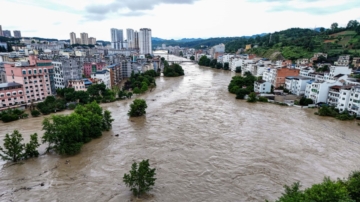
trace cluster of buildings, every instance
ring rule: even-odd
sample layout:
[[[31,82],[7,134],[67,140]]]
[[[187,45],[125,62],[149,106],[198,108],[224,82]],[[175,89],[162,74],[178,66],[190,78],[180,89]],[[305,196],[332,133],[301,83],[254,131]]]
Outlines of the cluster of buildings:
[[[70,43],[71,45],[75,44],[88,45],[95,45],[96,43],[96,38],[92,37],[89,38],[88,35],[88,33],[82,32],[84,33],[80,33],[80,38],[78,38],[76,37],[76,33],[72,32],[70,34]]]
[[[2,26],[0,24],[0,36],[11,38],[12,36],[11,31],[9,30],[2,30]],[[16,38],[21,38],[21,31],[17,30],[13,30],[13,37]]]
[[[127,39],[125,41],[123,30],[121,29],[112,28],[110,31],[111,31],[111,47],[116,50],[130,49],[139,50],[140,54],[152,54],[152,36],[151,29],[147,28],[141,28],[139,32],[132,29],[126,29],[126,35]]]
[[[7,53],[0,53],[0,111],[10,108],[21,107],[25,107],[33,103],[42,102],[48,95],[56,95],[56,90],[64,88],[73,88],[77,91],[86,91],[90,85],[95,84],[104,83],[108,89],[118,86],[126,79],[130,77],[132,72],[139,73],[149,70],[159,71],[161,67],[161,57],[146,58],[145,54],[140,53],[138,49],[122,49],[120,50],[96,44],[94,48],[84,47],[65,48],[69,43],[65,41],[40,41],[33,39],[22,39],[23,46],[19,47],[15,45],[12,47],[15,51]]]

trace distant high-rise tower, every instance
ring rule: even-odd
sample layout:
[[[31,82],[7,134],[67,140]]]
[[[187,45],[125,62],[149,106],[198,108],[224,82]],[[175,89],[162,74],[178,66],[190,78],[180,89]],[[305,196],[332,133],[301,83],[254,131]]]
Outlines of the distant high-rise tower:
[[[152,44],[151,37],[152,37],[151,33],[151,29],[147,28],[141,28],[139,34],[139,42],[140,54],[152,54]]]
[[[14,37],[15,38],[21,38],[21,32],[19,30],[15,30],[13,31]]]
[[[2,26],[0,24],[0,36],[3,36]]]
[[[4,38],[5,37],[9,37],[10,38],[11,37],[11,33],[10,30],[4,30],[3,33]]]
[[[76,34],[73,32],[71,32],[70,35],[70,43],[71,45],[76,44]]]
[[[74,44],[81,44],[82,43],[81,38],[76,38],[76,43]]]
[[[90,37],[89,40],[88,44],[95,45],[96,43],[96,38],[92,37]]]
[[[111,31],[111,44],[113,49],[122,49],[123,39],[123,31],[122,29],[118,29],[112,28]]]
[[[81,44],[86,45],[88,45],[88,40],[89,42],[88,38],[88,34],[86,33],[80,33],[81,40]]]
[[[135,34],[133,29],[129,29],[125,30],[127,31],[127,40],[128,48],[132,49],[135,48]]]
[[[134,34],[134,47],[135,49],[139,49],[139,32],[135,31]]]

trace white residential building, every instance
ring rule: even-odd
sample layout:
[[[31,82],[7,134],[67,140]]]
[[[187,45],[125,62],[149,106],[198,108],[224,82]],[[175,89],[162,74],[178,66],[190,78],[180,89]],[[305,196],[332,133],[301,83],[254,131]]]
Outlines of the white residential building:
[[[271,91],[271,83],[263,80],[259,80],[261,81],[255,81],[254,84],[254,92],[257,93],[270,93]]]
[[[335,96],[328,97],[330,98],[328,99],[333,98],[337,99],[337,104],[336,108],[338,108],[340,112],[346,111],[344,110],[348,108],[347,107],[349,102],[351,86],[344,86],[340,89],[339,93],[339,97],[336,96],[336,90],[335,92]],[[330,103],[328,102],[329,104],[335,100],[330,100]]]
[[[312,84],[310,80],[307,85],[305,91],[305,97],[306,97],[313,100],[314,103],[317,103],[322,102],[327,103],[329,88],[336,85],[341,86],[342,84],[341,82],[337,81],[320,81],[312,82]]]
[[[141,28],[139,34],[139,42],[140,54],[152,54],[152,38],[151,29],[147,28]]]
[[[296,62],[297,65],[305,65],[309,63],[309,59],[307,58],[301,58],[303,59],[298,59]]]
[[[341,55],[343,56],[339,56],[338,60],[335,62],[334,63],[335,65],[340,66],[345,66],[349,65],[350,61],[350,55]]]
[[[97,79],[101,80],[102,81],[100,82],[105,84],[107,89],[111,89],[111,82],[110,71],[106,69],[100,71],[96,71],[96,72],[91,74],[91,78],[93,79]]]
[[[298,96],[304,95],[307,84],[307,83],[312,79],[303,77],[299,76],[295,77],[290,76],[292,77],[286,77],[285,82],[285,88],[289,90],[292,94],[294,94]]]

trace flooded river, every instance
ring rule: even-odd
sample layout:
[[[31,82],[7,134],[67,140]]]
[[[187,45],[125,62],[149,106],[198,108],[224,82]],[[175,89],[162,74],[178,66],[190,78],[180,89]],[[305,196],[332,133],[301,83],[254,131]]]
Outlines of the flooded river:
[[[102,137],[85,145],[79,155],[64,158],[54,154],[43,155],[39,158],[27,160],[23,164],[15,165],[2,163],[0,175],[0,201],[129,201],[133,199],[130,190],[121,182],[124,173],[129,171],[133,162],[149,158],[151,166],[157,168],[157,180],[151,194],[146,201],[254,201],[275,200],[283,191],[283,186],[300,180],[305,187],[321,182],[324,176],[345,178],[350,171],[360,168],[360,127],[354,122],[342,122],[334,119],[314,116],[314,110],[291,107],[284,107],[266,103],[251,104],[244,101],[236,100],[234,95],[228,93],[227,86],[235,73],[203,67],[190,63],[182,63],[186,76],[177,78],[157,78],[157,87],[152,91],[140,96],[147,101],[148,109],[145,117],[137,118],[130,118],[126,115],[132,100],[128,100],[102,105],[104,109],[110,110],[115,120],[112,131],[104,133]],[[28,142],[29,135],[36,132],[42,137],[41,124],[43,117],[38,117],[5,124],[0,122],[0,145],[5,134],[17,129],[23,134]],[[45,145],[41,145],[40,152],[44,153]]]

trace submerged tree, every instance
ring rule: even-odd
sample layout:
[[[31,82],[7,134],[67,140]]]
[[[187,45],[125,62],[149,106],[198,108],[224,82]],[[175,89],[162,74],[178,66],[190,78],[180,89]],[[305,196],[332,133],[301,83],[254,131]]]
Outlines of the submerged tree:
[[[132,117],[136,117],[141,116],[145,114],[146,114],[146,112],[145,110],[147,107],[146,101],[142,99],[135,99],[131,105],[130,104],[130,109],[128,113],[129,116]]]
[[[134,195],[134,196],[138,197],[152,189],[152,188],[155,184],[155,182],[156,178],[153,177],[157,174],[155,172],[156,168],[151,169],[150,167],[149,160],[147,159],[139,163],[139,167],[135,161],[132,165],[132,168],[129,173],[130,174],[124,174],[123,181],[126,185],[126,186],[130,187],[130,191],[132,191]]]

